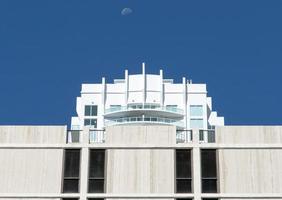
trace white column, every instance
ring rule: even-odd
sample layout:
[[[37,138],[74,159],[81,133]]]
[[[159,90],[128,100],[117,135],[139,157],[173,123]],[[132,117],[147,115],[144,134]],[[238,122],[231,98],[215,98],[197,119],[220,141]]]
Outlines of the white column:
[[[105,103],[106,97],[106,82],[105,77],[102,77],[102,89],[101,93],[102,99],[102,108],[103,114],[101,115],[102,117],[102,119],[100,119],[102,123],[101,125],[103,125],[100,127],[104,127],[104,117],[103,117],[105,113],[105,105],[106,101]],[[98,128],[100,128],[99,126]]]
[[[125,70],[125,105],[127,105],[128,101],[128,85],[129,87],[128,82],[129,82],[128,77],[128,70]]]
[[[142,69],[143,81],[143,106],[145,104],[146,100],[146,79],[145,68],[145,64],[143,61],[142,65]]]
[[[184,77],[182,78],[183,92],[183,104],[184,110],[183,108],[184,112],[184,117],[185,129],[187,129],[187,91],[186,82],[186,78]]]
[[[80,173],[80,200],[87,200],[87,193],[88,187],[87,189],[88,183],[88,166],[89,154],[88,147],[84,147],[87,145],[82,145],[85,146],[81,148],[81,156]],[[89,128],[84,128],[82,132],[82,139],[81,143],[84,144],[88,144],[89,140]]]
[[[192,170],[193,168],[192,174],[193,172],[193,186],[194,196],[194,200],[201,200],[201,174],[200,157],[200,149],[198,145],[199,143],[199,130],[197,129],[193,129],[193,143],[195,144],[192,151],[193,166]]]
[[[160,70],[160,106],[163,106],[164,104],[164,92],[163,77],[163,70]]]

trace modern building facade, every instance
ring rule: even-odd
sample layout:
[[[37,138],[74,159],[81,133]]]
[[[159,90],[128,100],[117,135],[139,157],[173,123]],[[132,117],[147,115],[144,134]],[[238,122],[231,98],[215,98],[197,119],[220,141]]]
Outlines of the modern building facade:
[[[0,200],[57,200],[61,199],[66,200],[165,200],[237,200],[242,199],[255,200],[268,199],[266,200],[282,199],[282,126],[225,126],[223,118],[218,116],[212,109],[210,97],[207,97],[206,84],[195,84],[185,79],[179,84],[174,84],[173,80],[163,79],[162,71],[157,75],[146,74],[144,65],[142,74],[130,75],[125,70],[125,78],[116,80],[111,84],[106,84],[104,77],[101,84],[83,84],[81,94],[77,99],[77,116],[72,118],[70,131],[66,126],[0,126]]]

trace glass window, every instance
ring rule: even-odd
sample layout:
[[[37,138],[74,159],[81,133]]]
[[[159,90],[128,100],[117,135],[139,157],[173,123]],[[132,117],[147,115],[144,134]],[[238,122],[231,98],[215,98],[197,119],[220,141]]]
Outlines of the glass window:
[[[190,119],[190,128],[203,128],[204,124],[203,126],[203,119]]]
[[[184,149],[186,150],[176,150],[176,193],[190,193],[192,192],[191,181],[192,183],[191,168],[191,150],[190,150]]]
[[[190,116],[203,116],[203,106],[201,105],[191,105],[190,108]]]
[[[67,133],[67,143],[79,143],[80,133],[80,131],[78,130],[69,130]]]
[[[177,110],[177,105],[166,105],[166,109],[169,111],[171,111],[176,112]]]
[[[97,105],[85,105],[85,116],[97,116]]]
[[[92,127],[97,128],[97,119],[84,119],[84,126],[94,126]]]
[[[217,165],[216,150],[214,149],[202,149],[201,152],[201,166],[202,186],[202,192],[205,193],[216,193],[217,191]]]
[[[64,153],[65,160],[64,161],[64,173],[63,188],[63,192],[66,193],[78,193],[79,189],[79,181],[80,161],[80,150],[78,149],[66,149]]]
[[[121,105],[110,105],[110,111],[112,112],[121,110]]]
[[[104,173],[105,169],[105,150],[103,149],[92,149],[91,151],[90,149],[89,166],[89,177],[88,192],[91,193],[103,193],[104,191],[104,183],[105,177]]]

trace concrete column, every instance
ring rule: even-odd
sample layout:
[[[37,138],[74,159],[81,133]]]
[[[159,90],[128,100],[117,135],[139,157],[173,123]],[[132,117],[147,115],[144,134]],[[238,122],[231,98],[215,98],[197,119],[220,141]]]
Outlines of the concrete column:
[[[88,170],[89,152],[88,147],[82,147],[81,152],[81,156],[80,173],[80,200],[87,200],[87,193],[88,187],[87,189],[88,183]],[[89,128],[84,128],[84,130],[82,132],[83,140],[80,142],[83,144],[87,144],[89,141]]]
[[[193,186],[194,196],[194,200],[201,200],[201,173],[200,156],[200,148],[196,145],[195,145],[192,150],[193,167],[192,170],[193,168],[192,174],[193,172]],[[199,130],[197,129],[193,129],[193,143],[195,144],[199,144]]]

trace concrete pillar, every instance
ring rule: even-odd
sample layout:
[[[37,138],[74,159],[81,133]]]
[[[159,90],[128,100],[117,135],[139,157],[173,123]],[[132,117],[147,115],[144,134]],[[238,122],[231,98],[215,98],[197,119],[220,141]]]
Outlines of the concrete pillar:
[[[80,174],[80,200],[87,200],[87,193],[88,187],[87,189],[88,183],[88,165],[89,155],[89,151],[88,147],[85,147],[85,145],[81,149],[81,157]],[[87,144],[89,141],[89,128],[84,128],[84,130],[82,132],[82,139],[81,143],[84,144]]]
[[[193,167],[192,170],[193,168],[192,174],[193,172],[193,186],[194,196],[194,200],[201,200],[201,173],[200,156],[200,149],[198,145],[196,144],[199,144],[199,130],[197,129],[193,129],[193,143],[195,143],[195,145],[192,150]]]

